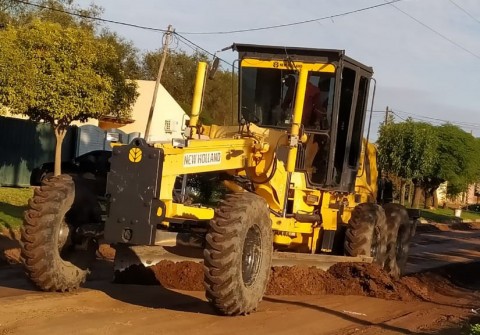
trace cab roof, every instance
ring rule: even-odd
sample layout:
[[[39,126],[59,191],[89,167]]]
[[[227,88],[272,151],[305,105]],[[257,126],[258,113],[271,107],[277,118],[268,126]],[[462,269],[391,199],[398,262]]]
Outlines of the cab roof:
[[[288,58],[292,60],[328,63],[337,64],[342,60],[360,68],[370,73],[373,73],[373,68],[363,64],[345,55],[345,50],[327,49],[306,48],[298,47],[274,46],[247,44],[241,44],[235,43],[230,47],[239,53],[239,58],[242,59],[248,57],[248,58],[271,59],[271,60]]]

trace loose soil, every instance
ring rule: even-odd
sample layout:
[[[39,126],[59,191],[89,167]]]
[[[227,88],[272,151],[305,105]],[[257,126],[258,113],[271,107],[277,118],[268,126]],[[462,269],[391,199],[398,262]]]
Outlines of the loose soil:
[[[59,333],[102,334],[159,333],[174,334],[190,328],[194,334],[241,334],[245,333],[280,334],[385,334],[433,333],[447,335],[460,334],[461,328],[480,312],[480,241],[480,233],[469,228],[449,226],[444,230],[428,224],[428,229],[417,236],[412,246],[412,256],[409,264],[416,272],[395,281],[374,264],[338,263],[327,271],[304,267],[272,267],[266,296],[256,313],[244,318],[222,318],[217,316],[205,300],[203,289],[203,265],[196,263],[163,261],[151,267],[136,266],[119,274],[115,285],[111,283],[113,251],[107,244],[99,247],[97,267],[103,275],[92,276],[84,289],[68,294],[38,292],[26,279],[19,261],[18,236],[8,231],[0,233],[0,334],[38,334],[43,335]],[[439,268],[429,270],[429,263],[441,261],[445,264],[461,261],[469,263],[443,265]],[[127,285],[123,284],[150,284],[146,285]],[[473,318],[470,322],[480,322]]]
[[[14,230],[2,229],[0,226],[0,265],[16,264],[20,262],[20,257],[19,232]]]
[[[421,224],[417,226],[417,233],[426,233],[442,231],[455,231],[455,230],[459,231],[480,230],[480,222],[454,222],[449,224],[445,223],[431,223]]]
[[[436,295],[459,293],[467,284],[472,282],[471,278],[480,278],[480,263],[465,264],[448,266],[434,271],[405,276],[398,280],[392,278],[375,264],[351,263],[340,263],[331,267],[327,272],[313,267],[272,267],[266,295],[275,296],[281,296],[292,295],[296,296],[311,295],[355,295],[371,297],[389,300],[408,301],[434,301]],[[159,285],[169,289],[179,289],[191,291],[203,291],[203,264],[191,262],[180,262],[162,261],[154,266],[147,267],[136,265],[131,267],[125,271],[116,273],[116,282],[124,284]],[[468,273],[468,277],[460,277],[462,273]],[[469,269],[465,272],[465,268]]]

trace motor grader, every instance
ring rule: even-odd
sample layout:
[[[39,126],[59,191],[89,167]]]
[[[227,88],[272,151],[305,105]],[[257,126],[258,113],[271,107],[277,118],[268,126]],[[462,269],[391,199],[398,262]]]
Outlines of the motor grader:
[[[405,265],[412,230],[407,211],[399,205],[389,204],[382,207],[376,203],[378,177],[375,147],[363,137],[366,120],[369,91],[373,70],[345,55],[344,51],[334,50],[233,44],[232,49],[238,52],[238,124],[229,126],[202,125],[199,120],[206,77],[210,71],[206,63],[200,62],[198,66],[191,116],[184,138],[175,139],[170,143],[149,143],[139,137],[127,145],[113,147],[104,197],[107,207],[103,217],[100,205],[89,196],[89,189],[80,178],[62,175],[46,179],[30,201],[22,231],[22,254],[28,276],[44,291],[66,291],[75,289],[85,281],[88,271],[86,262],[101,238],[116,248],[115,270],[122,271],[134,261],[148,266],[165,259],[187,259],[203,262],[206,297],[221,315],[247,314],[255,310],[264,293],[272,265],[305,265],[326,268],[338,262],[375,262],[397,277]],[[191,181],[205,175],[214,176],[215,184],[225,190],[216,204],[192,202]]]

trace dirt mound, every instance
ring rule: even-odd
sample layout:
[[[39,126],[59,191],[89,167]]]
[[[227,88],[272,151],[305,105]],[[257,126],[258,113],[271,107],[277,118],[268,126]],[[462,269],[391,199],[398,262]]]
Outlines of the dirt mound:
[[[458,222],[460,223],[455,223],[451,224],[451,228],[454,230],[476,230],[480,229],[480,223],[478,222]]]
[[[0,255],[0,263],[3,262],[9,264],[17,264],[21,262],[20,252],[21,254],[20,248],[11,248],[13,249],[8,249],[3,251],[3,254]]]
[[[425,223],[423,224],[419,224],[416,229],[417,233],[432,233],[439,232],[444,231],[442,232],[450,231],[452,230],[450,226],[448,224],[440,223]]]
[[[402,282],[392,278],[378,266],[374,264],[350,263],[339,263],[332,266],[328,271],[335,279],[329,284],[330,289],[328,293],[340,295],[362,295],[391,300],[412,300],[416,297],[405,286]]]
[[[198,263],[184,261],[184,262],[175,263],[171,261],[164,260],[154,266],[151,267],[156,279],[165,287],[173,289],[181,289],[186,290],[199,291],[204,289],[203,282],[204,273],[202,264]]]
[[[367,296],[391,300],[401,300],[408,301],[422,299],[427,290],[424,284],[412,279],[405,278],[401,280],[394,280],[378,266],[373,264],[357,263],[339,263],[334,265],[326,272],[317,268],[285,267],[273,268],[271,277],[267,289],[267,295],[300,295],[323,294],[348,295],[358,295]]]
[[[294,295],[301,294],[305,295],[326,294],[328,291],[328,284],[332,281],[333,277],[327,272],[314,268],[296,267],[274,267],[271,272],[266,294],[269,295]]]
[[[20,257],[19,232],[11,229],[10,230],[6,229],[0,227],[0,265],[12,264],[16,264],[20,262]]]
[[[100,243],[98,248],[97,255],[99,258],[107,260],[114,260],[115,254],[115,249],[110,246],[109,244],[101,243]]]
[[[449,223],[432,223],[434,222],[429,223],[419,224],[417,227],[417,232],[420,233],[446,232],[458,230],[460,231],[479,230],[480,228],[480,222],[473,222],[453,221]]]
[[[118,272],[120,271],[115,272],[115,282],[123,284],[156,285],[160,284],[165,287],[171,289],[178,289],[194,291],[200,291],[204,289],[203,284],[203,265],[199,263],[185,261],[176,263],[168,260],[162,260],[162,261],[153,266],[147,267],[140,265],[133,265],[124,271]]]
[[[435,277],[433,274],[421,274],[396,280],[392,278],[376,265],[361,263],[338,263],[326,271],[311,267],[276,267],[272,269],[266,293],[268,295],[319,295],[323,294],[344,295],[359,295],[392,300],[410,301],[415,300],[430,300],[431,291],[441,288],[445,291],[448,287],[453,285],[444,277],[439,275]],[[164,260],[152,267],[133,266],[125,271],[116,273],[115,282],[129,284],[156,285],[160,284],[166,288],[196,291],[203,290],[203,269],[202,264],[190,262],[182,262],[176,263]]]

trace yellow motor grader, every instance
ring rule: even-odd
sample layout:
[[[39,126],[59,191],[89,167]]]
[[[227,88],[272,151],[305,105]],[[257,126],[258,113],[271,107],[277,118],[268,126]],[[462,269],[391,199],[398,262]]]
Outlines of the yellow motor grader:
[[[201,125],[199,119],[208,68],[207,63],[199,62],[191,118],[184,138],[175,139],[170,143],[148,143],[139,137],[127,145],[113,147],[105,195],[107,206],[105,216],[95,201],[86,201],[89,190],[79,178],[63,175],[46,179],[31,199],[22,230],[22,254],[29,277],[44,291],[66,291],[76,288],[85,281],[88,271],[84,262],[95,248],[95,241],[102,239],[116,247],[115,269],[123,270],[134,260],[149,266],[163,259],[190,259],[203,262],[206,296],[220,314],[229,315],[247,314],[255,310],[264,293],[272,265],[305,265],[326,268],[337,262],[375,262],[397,277],[405,266],[409,242],[413,229],[406,210],[399,205],[388,204],[383,207],[377,204],[377,172],[375,147],[363,138],[372,69],[346,56],[343,51],[333,50],[234,44],[231,48],[238,52],[238,124],[229,126]],[[192,199],[192,181],[209,175],[209,183],[221,184],[225,191],[217,203],[195,203]]]

